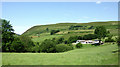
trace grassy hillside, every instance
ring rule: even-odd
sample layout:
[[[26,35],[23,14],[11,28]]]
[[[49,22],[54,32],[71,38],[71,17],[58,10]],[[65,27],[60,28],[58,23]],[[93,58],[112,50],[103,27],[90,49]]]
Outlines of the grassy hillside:
[[[2,64],[5,65],[117,65],[118,63],[118,53],[116,52],[117,53],[113,53],[114,50],[115,52],[118,48],[116,44],[114,44],[106,43],[106,44],[99,46],[83,45],[84,47],[80,49],[77,49],[66,52],[60,53],[2,53]]]
[[[39,34],[47,32],[46,29],[47,28],[48,28],[50,33],[51,30],[57,30],[64,31],[68,31],[70,26],[72,25],[75,26],[77,25],[80,26],[78,25],[82,26],[86,26],[86,28],[90,26],[94,26],[94,27],[98,26],[102,26],[101,25],[106,27],[108,29],[117,29],[118,25],[117,27],[118,23],[117,21],[110,21],[106,22],[97,22],[83,23],[60,23],[48,25],[39,25],[32,27],[22,34],[25,35],[29,35],[27,36]]]
[[[118,34],[118,22],[116,21],[110,21],[106,22],[97,22],[83,23],[60,23],[48,25],[39,25],[32,27],[22,34],[24,35],[31,36],[29,37],[34,37],[34,38],[31,39],[35,42],[40,42],[40,43],[44,41],[45,39],[49,39],[62,37],[66,40],[71,36],[82,36],[88,34],[93,34],[96,27],[99,26],[103,25],[104,26],[108,29],[106,30],[109,30],[112,35],[117,36]],[[80,29],[69,30],[69,28],[72,26],[82,26],[82,28]],[[53,30],[59,30],[61,31],[53,35],[50,35],[50,31]],[[88,29],[92,26],[94,27],[92,29]],[[36,37],[37,36],[39,35],[39,37]],[[45,29],[49,28],[48,29],[48,30]]]

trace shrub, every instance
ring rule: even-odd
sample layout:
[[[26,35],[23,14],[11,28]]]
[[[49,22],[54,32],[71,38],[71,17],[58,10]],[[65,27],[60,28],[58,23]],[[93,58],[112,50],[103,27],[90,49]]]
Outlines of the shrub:
[[[30,52],[32,51],[32,47],[34,47],[35,46],[33,42],[30,37],[22,35],[21,34],[20,39],[24,46],[25,50],[25,51]]]
[[[66,43],[68,44],[71,43],[76,42],[78,40],[78,36],[72,36],[71,38],[70,36]]]
[[[59,44],[63,42],[64,38],[60,37],[62,38],[60,38],[56,40],[56,44]]]
[[[116,42],[114,41],[116,40],[112,39],[113,35],[109,35],[107,39],[105,39],[105,42]]]
[[[89,35],[84,35],[83,38],[85,40],[89,40],[98,38],[97,37],[97,35],[95,34],[87,34]]]
[[[80,44],[79,42],[77,45],[76,43],[76,48],[81,48],[82,46],[81,42]]]
[[[41,52],[54,53],[55,51],[55,42],[54,42],[51,40],[47,39],[43,41],[40,46],[40,50]]]
[[[11,45],[10,50],[13,52],[21,52],[25,51],[24,45],[22,41],[17,37],[15,37],[14,40]]]
[[[39,42],[34,42],[35,46],[33,48],[32,46],[32,50],[33,54],[35,52],[40,52],[40,47],[38,46],[40,46]]]
[[[120,36],[116,39],[117,41],[117,45],[120,46]]]
[[[72,48],[74,47],[63,44],[60,44],[56,45],[56,52],[63,52],[68,51],[74,49]]]
[[[106,42],[115,42],[115,40],[110,38],[109,38],[104,41]]]
[[[58,30],[52,30],[50,34],[53,35],[58,32],[61,32]]]

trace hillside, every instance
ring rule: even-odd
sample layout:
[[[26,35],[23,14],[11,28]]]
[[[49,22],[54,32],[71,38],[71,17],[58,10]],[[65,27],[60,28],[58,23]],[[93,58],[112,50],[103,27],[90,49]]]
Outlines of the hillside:
[[[116,21],[109,21],[105,22],[97,22],[83,23],[61,23],[46,25],[40,25],[34,26],[29,29],[25,32],[24,31],[23,35],[28,35],[28,36],[37,34],[44,33],[46,32],[46,28],[50,29],[49,30],[49,31],[54,30],[68,31],[70,26],[73,25],[74,26],[78,25],[76,26],[88,26],[86,27],[92,26],[97,27],[95,26],[100,26],[100,25],[104,26],[108,29],[116,29],[118,24],[118,22]]]
[[[32,39],[34,42],[38,42],[40,43],[44,41],[45,39],[49,39],[62,37],[66,40],[71,36],[82,36],[88,34],[93,34],[95,29],[97,26],[101,26],[101,25],[106,27],[107,29],[108,30],[109,30],[112,35],[117,36],[118,32],[118,22],[116,21],[110,21],[106,22],[97,22],[83,23],[61,23],[46,25],[40,25],[34,26],[32,27],[22,34],[22,35],[26,35],[32,37]],[[61,31],[53,35],[50,35],[50,32],[53,30],[59,30]],[[72,27],[73,27],[73,29],[69,29]]]

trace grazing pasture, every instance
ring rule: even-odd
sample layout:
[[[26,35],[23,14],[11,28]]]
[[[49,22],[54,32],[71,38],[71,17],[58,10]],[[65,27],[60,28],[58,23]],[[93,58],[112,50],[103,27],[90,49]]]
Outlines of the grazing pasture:
[[[117,65],[118,63],[118,52],[113,53],[115,52],[114,51],[118,50],[117,44],[107,43],[103,44],[105,45],[97,46],[93,46],[89,44],[85,44],[84,43],[83,48],[71,50],[71,51],[60,53],[2,53],[2,65]]]

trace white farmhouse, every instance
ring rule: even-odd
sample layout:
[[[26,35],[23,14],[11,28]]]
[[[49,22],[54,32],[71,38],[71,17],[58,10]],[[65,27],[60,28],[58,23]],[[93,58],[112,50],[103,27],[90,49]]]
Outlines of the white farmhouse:
[[[99,43],[99,40],[78,40],[77,39],[76,44],[80,42],[82,44],[92,44]],[[102,40],[101,43],[103,43]]]

